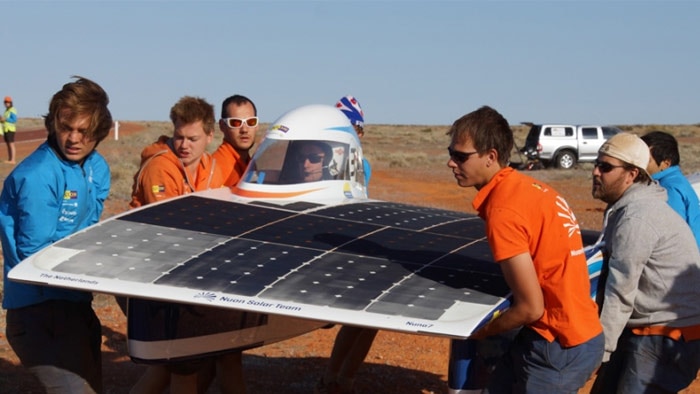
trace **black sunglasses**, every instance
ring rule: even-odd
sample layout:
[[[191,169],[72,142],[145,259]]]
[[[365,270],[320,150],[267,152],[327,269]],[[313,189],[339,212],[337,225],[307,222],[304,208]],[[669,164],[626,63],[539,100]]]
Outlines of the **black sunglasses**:
[[[461,164],[467,161],[471,155],[478,153],[477,151],[469,152],[463,152],[455,150],[450,147],[448,147],[448,152],[451,159],[452,160],[456,163]]]
[[[304,163],[307,159],[310,163],[314,164],[317,164],[321,162],[325,157],[325,155],[321,154],[308,154],[306,155],[298,155],[297,159],[299,163]]]
[[[601,173],[606,173],[611,172],[613,169],[618,168],[622,168],[626,166],[622,165],[614,165],[610,163],[602,161],[595,161],[594,164],[594,168],[598,168]]]

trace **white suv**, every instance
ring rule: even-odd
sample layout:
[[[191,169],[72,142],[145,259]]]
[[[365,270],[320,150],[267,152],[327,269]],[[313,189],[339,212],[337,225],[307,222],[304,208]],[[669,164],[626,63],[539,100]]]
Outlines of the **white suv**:
[[[593,162],[597,157],[598,149],[607,139],[622,131],[614,126],[582,125],[550,124],[542,124],[522,123],[531,126],[530,130],[526,138],[525,145],[521,150],[530,160],[538,159],[546,166],[551,163],[558,168],[568,169],[574,167],[577,162]]]

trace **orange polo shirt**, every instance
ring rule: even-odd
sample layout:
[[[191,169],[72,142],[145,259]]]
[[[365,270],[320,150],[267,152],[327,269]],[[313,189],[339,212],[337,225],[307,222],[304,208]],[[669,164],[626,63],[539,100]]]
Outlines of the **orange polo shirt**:
[[[553,189],[545,184],[510,168],[503,168],[477,194],[472,204],[486,222],[487,236],[494,258],[498,262],[523,253],[529,253],[532,258],[544,299],[544,312],[540,319],[528,326],[550,341],[558,339],[562,346],[569,347],[584,343],[602,332],[597,307],[590,294],[590,281],[578,222],[565,200]]]
[[[249,163],[250,159],[246,160],[243,160],[238,152],[234,149],[232,145],[226,142],[222,142],[221,144],[213,154],[215,160],[225,179],[224,185],[230,187],[235,186],[241,178]]]

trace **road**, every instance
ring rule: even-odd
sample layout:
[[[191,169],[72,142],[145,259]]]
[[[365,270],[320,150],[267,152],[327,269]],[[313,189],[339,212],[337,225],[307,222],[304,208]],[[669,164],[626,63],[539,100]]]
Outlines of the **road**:
[[[17,130],[15,137],[15,142],[22,142],[38,140],[45,140],[47,135],[47,131],[43,128],[38,129],[24,130]]]

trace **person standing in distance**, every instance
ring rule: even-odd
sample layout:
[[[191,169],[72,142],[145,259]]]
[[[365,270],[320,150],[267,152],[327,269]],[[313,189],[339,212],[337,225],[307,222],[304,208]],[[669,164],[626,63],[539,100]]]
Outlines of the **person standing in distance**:
[[[216,150],[213,155],[223,174],[225,186],[235,186],[240,179],[251,159],[250,151],[254,146],[259,123],[256,106],[249,98],[241,95],[234,95],[225,99],[222,104],[221,115],[218,125],[224,136],[222,144]]]
[[[93,81],[79,77],[66,85],[52,97],[44,122],[48,135],[47,140],[16,167],[5,181],[0,198],[0,222],[4,270],[3,309],[7,309],[6,320],[6,335],[9,343],[21,361],[49,393],[102,393],[101,343],[101,325],[91,306],[92,293],[9,281],[7,274],[17,264],[50,244],[98,222],[110,188],[110,171],[107,162],[96,150],[97,145],[107,137],[112,126],[112,118],[108,107],[109,100],[105,91]]]
[[[14,107],[12,98],[9,96],[4,97],[4,98],[4,104],[6,108],[3,115],[0,118],[0,123],[2,123],[3,133],[3,137],[7,145],[8,157],[7,164],[16,164],[16,149],[15,145],[16,125],[18,118],[17,112]]]
[[[474,187],[478,191],[471,204],[486,224],[486,234],[495,262],[499,265],[512,294],[511,306],[471,335],[470,339],[479,340],[522,327],[514,339],[508,351],[496,365],[487,387],[489,393],[577,393],[600,364],[603,353],[603,335],[595,302],[591,299],[589,277],[579,225],[567,202],[550,186],[514,170],[508,164],[514,142],[512,130],[504,117],[491,107],[485,106],[456,120],[447,134],[452,138],[448,148],[449,158],[447,163],[460,187]]]

